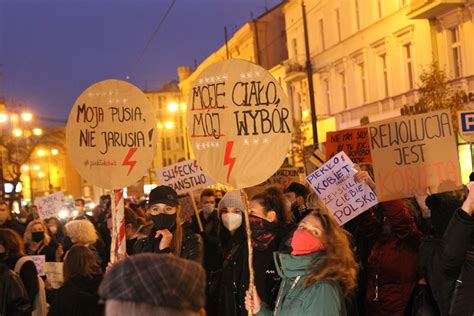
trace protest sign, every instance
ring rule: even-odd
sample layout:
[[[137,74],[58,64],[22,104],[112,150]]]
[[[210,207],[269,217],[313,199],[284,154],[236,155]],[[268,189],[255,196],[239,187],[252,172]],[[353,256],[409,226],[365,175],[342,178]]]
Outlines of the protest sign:
[[[46,260],[45,259],[45,255],[33,255],[29,257],[31,257],[35,265],[38,275],[43,276],[45,275],[44,266]]]
[[[166,185],[171,187],[179,194],[184,194],[200,188],[206,187],[215,183],[215,181],[208,177],[203,171],[196,160],[189,160],[181,162],[162,168],[157,169],[156,171],[158,183],[162,185]]]
[[[291,142],[292,116],[287,99],[277,80],[272,77],[270,73],[260,66],[244,60],[233,59],[219,62],[204,69],[194,83],[190,95],[187,111],[187,126],[191,144],[199,164],[210,177],[220,183],[241,189],[262,183],[278,170],[286,156]]]
[[[459,131],[463,139],[468,142],[473,142],[474,140],[474,111],[459,111],[458,113]]]
[[[34,202],[38,209],[38,214],[41,219],[45,219],[57,216],[59,212],[60,212],[64,205],[64,192],[57,192],[47,196],[34,199]]]
[[[378,203],[377,198],[375,194],[366,183],[359,182],[355,182],[354,177],[356,171],[353,167],[353,163],[350,159],[344,152],[340,152],[329,160],[318,169],[306,177],[307,181],[327,208],[332,213],[339,224],[343,225],[350,220],[354,218]]]
[[[330,159],[339,152],[344,151],[354,163],[371,163],[370,145],[367,128],[358,128],[356,129],[351,129],[327,133],[326,142],[326,160]]]
[[[131,84],[120,80],[104,80],[96,83],[87,88],[76,100],[69,115],[67,127],[67,143],[70,156],[75,167],[81,176],[92,184],[105,189],[119,189],[135,183],[145,174],[151,164],[156,149],[156,121],[152,108],[143,92]]]
[[[48,283],[50,284],[52,288],[57,289],[61,287],[63,283],[63,263],[61,262],[45,262],[43,266],[45,274],[47,278]]]
[[[251,187],[245,189],[248,196],[251,197],[271,187],[276,187],[282,190],[286,189],[292,182],[301,182],[304,178],[304,167],[282,167],[275,172],[272,176],[262,183],[256,186]]]
[[[461,180],[455,135],[449,109],[388,120],[368,125],[371,147],[371,151],[377,194],[379,201],[385,201],[409,197],[413,196],[415,192],[425,192],[428,187],[432,193],[437,193],[455,190],[461,186]]]

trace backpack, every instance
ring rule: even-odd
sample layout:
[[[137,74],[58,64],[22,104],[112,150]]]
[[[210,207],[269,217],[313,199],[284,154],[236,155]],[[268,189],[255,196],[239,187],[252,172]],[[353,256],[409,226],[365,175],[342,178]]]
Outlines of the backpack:
[[[49,307],[46,300],[46,296],[45,285],[43,279],[37,274],[39,289],[38,293],[34,299],[32,316],[47,316]],[[27,256],[24,256],[19,259],[15,265],[14,270],[20,276],[20,272],[23,265],[25,262],[30,261],[34,263],[31,257]]]

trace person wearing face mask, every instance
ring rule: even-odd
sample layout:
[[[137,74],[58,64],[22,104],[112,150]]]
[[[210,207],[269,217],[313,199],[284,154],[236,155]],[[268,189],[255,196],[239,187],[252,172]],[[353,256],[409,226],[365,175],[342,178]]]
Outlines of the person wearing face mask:
[[[77,212],[77,214],[74,218],[74,220],[79,220],[86,219],[90,221],[91,223],[95,223],[93,217],[86,214],[85,201],[84,199],[80,198],[76,199],[75,200],[75,209]]]
[[[282,280],[280,287],[276,304],[274,308],[263,302],[259,295],[258,289],[254,288],[246,293],[245,306],[247,310],[252,310],[254,315],[290,315],[294,316],[311,315],[323,315],[327,316],[346,315],[344,297],[352,293],[356,285],[357,266],[346,234],[339,226],[334,218],[326,213],[313,211],[299,223],[297,230],[293,234],[291,244],[292,248],[291,252],[274,252],[274,259],[277,271]]]
[[[56,249],[50,245],[51,240],[51,236],[50,236],[46,226],[42,220],[36,220],[29,223],[25,232],[24,237],[25,247],[25,251],[27,255],[45,255],[46,262],[56,262]]]
[[[20,223],[12,219],[12,216],[8,205],[5,201],[1,200],[0,201],[0,228],[11,229],[18,233],[19,235],[23,236],[25,229]]]
[[[157,253],[170,253],[185,259],[193,260],[198,262],[202,262],[203,252],[202,240],[199,235],[193,233],[191,229],[181,223],[179,215],[180,209],[178,196],[175,190],[171,187],[162,185],[155,188],[150,192],[147,211],[153,222],[153,227],[147,237],[136,242],[134,248],[134,254],[150,252]]]
[[[298,224],[309,212],[309,210],[306,205],[306,199],[310,192],[305,186],[301,184],[296,182],[292,182],[284,191],[286,196],[291,203],[291,210],[293,217],[294,223]]]

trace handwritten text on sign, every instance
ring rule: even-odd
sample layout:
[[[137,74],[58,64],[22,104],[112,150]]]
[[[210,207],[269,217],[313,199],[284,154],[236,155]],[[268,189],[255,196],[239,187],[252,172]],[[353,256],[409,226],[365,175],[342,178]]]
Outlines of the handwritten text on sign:
[[[238,188],[245,188],[260,184],[271,176],[278,170],[286,156],[291,141],[292,121],[291,113],[287,99],[277,80],[276,81],[266,69],[247,61],[235,59],[218,62],[205,69],[194,82],[189,98],[189,103],[187,119],[188,131],[193,149],[197,159],[207,174],[220,183],[226,184]]]
[[[103,188],[114,189],[125,187],[133,184],[143,176],[150,165],[153,158],[156,146],[156,122],[151,105],[144,94],[137,88],[129,83],[117,80],[106,80],[94,84],[86,89],[75,102],[71,110],[68,121],[67,130],[68,149],[73,162],[80,175],[91,183]]]
[[[307,181],[332,214],[333,214],[340,225],[342,225],[378,203],[377,197],[367,184],[355,182],[354,177],[356,172],[353,168],[353,163],[344,152],[340,152],[329,160],[318,169],[306,177]]]
[[[32,259],[35,265],[38,275],[43,276],[45,275],[44,267],[45,261],[45,255],[34,255],[29,257],[33,258]]]
[[[38,214],[41,219],[46,219],[52,217],[57,216],[59,212],[60,212],[64,205],[64,192],[57,192],[41,198],[36,198],[34,202],[38,209]]]
[[[190,160],[182,162],[166,167],[157,169],[156,172],[159,184],[171,186],[178,194],[183,194],[201,188],[206,187],[215,183],[215,181],[209,178],[202,170],[199,166],[196,160]]]
[[[426,192],[427,187],[434,193],[456,190],[461,184],[460,172],[454,131],[449,110],[445,110],[416,115],[379,122],[368,125],[371,145],[371,151],[377,191],[377,195],[380,201],[385,201],[414,196],[414,192]]]
[[[370,145],[367,128],[359,128],[327,133],[326,152],[326,160],[330,159],[339,152],[344,151],[354,163],[371,163]]]

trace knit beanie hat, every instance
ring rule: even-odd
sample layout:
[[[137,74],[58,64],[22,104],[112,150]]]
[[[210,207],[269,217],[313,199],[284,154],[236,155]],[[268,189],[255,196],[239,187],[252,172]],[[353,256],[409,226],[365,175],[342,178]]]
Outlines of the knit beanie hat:
[[[240,190],[233,190],[227,192],[219,203],[218,207],[218,211],[221,213],[222,209],[232,207],[237,208],[243,211],[245,211],[245,207],[244,206],[243,201]]]

